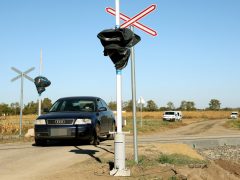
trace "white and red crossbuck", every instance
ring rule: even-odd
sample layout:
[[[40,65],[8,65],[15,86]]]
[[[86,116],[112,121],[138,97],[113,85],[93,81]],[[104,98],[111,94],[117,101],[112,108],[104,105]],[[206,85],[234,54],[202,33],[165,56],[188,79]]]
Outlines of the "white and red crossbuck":
[[[154,30],[138,22],[139,20],[150,13],[156,9],[156,5],[154,4],[150,6],[142,11],[138,14],[131,18],[122,13],[120,13],[120,18],[125,21],[120,27],[122,28],[126,28],[131,25],[132,25],[140,29],[153,36],[157,36],[157,32]],[[108,7],[107,9],[106,7],[106,12],[108,12],[110,14],[115,16],[116,15],[116,11],[112,8]]]

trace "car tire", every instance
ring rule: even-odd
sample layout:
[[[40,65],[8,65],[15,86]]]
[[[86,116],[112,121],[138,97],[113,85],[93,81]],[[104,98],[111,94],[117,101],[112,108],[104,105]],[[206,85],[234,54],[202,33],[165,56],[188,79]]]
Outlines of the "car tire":
[[[35,139],[35,145],[38,146],[45,146],[47,143],[47,141],[43,139]]]
[[[100,143],[99,137],[101,128],[100,126],[101,125],[97,123],[93,131],[93,133],[91,137],[90,136],[89,144],[92,145],[99,145]]]

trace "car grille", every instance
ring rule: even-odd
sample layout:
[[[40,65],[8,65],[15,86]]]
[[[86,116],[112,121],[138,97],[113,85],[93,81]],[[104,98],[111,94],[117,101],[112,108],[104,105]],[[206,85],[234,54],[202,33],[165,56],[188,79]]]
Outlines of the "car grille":
[[[47,124],[50,125],[72,125],[74,121],[74,119],[47,119]]]

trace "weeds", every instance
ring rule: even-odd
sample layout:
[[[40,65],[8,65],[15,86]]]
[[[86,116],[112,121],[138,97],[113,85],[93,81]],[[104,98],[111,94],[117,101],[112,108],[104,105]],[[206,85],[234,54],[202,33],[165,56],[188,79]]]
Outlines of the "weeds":
[[[158,161],[158,162],[162,164],[167,164],[182,165],[195,164],[200,163],[204,163],[206,162],[198,159],[195,159],[185,155],[177,154],[165,155],[167,154],[163,154],[159,156]]]
[[[240,120],[231,120],[227,121],[224,125],[226,127],[231,128],[240,129]]]
[[[138,121],[137,125],[138,127],[138,133],[141,134],[157,132],[165,131],[163,130],[177,128],[181,126],[184,126],[185,124],[181,122],[170,122],[164,121],[160,119],[145,119],[142,121],[142,125],[141,127],[141,122]],[[129,118],[127,121],[127,126],[124,127],[124,131],[128,131],[133,132],[132,128],[133,128],[132,122]]]

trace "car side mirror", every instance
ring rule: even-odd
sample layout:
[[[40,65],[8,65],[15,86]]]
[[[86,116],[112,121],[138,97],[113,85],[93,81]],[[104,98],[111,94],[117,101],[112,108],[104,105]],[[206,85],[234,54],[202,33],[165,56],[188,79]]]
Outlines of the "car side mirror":
[[[105,111],[107,111],[107,108],[105,107],[101,107],[97,110],[100,112]]]

